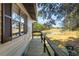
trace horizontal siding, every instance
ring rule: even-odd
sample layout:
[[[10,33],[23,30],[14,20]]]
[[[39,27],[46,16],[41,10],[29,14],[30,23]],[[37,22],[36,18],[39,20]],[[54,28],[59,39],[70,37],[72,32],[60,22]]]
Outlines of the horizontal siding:
[[[27,31],[28,30],[27,34],[21,36],[17,38],[12,40],[12,41],[7,42],[3,44],[0,44],[0,56],[18,56],[22,55],[26,47],[29,47],[28,46],[28,45],[30,41],[32,38],[32,22],[29,18],[27,22],[29,23],[27,23],[28,25],[27,29],[28,27]],[[29,25],[30,25],[30,26],[29,27]],[[27,49],[28,49],[29,48],[27,48]]]
[[[27,21],[28,19],[27,23],[28,27],[27,25],[27,34],[25,34],[19,37],[14,39],[11,41],[9,41],[3,44],[0,44],[0,56],[18,56],[22,55],[26,47],[27,47],[28,50],[28,45],[32,38],[32,21],[28,16],[28,18]],[[1,8],[0,7],[0,9],[1,9]]]
[[[6,43],[0,45],[0,57],[1,55],[4,56],[10,56],[17,55],[15,56],[22,55],[22,53],[23,53],[25,49],[28,45],[31,39],[31,36],[30,38],[28,37],[26,36],[28,35],[24,35],[20,37]],[[26,38],[26,39],[25,40],[25,38]],[[28,38],[29,38],[29,39],[28,40]]]

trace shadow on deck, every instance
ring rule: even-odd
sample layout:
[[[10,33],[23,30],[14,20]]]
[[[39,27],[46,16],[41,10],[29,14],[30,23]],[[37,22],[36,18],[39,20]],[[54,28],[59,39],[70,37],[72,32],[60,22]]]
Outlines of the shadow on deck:
[[[48,53],[46,51],[44,54],[43,49],[43,43],[41,43],[41,41],[40,37],[34,37],[34,39],[32,39],[29,46],[30,46],[26,55],[29,56],[48,56]]]

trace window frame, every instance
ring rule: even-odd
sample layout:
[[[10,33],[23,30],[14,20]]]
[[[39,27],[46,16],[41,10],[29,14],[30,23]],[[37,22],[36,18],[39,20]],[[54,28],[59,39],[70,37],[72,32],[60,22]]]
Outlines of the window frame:
[[[18,33],[19,33],[19,36],[13,37],[14,35],[17,35],[17,33],[12,33],[12,38],[16,38],[25,34],[27,34],[25,33],[24,28],[25,27],[25,20],[28,20],[24,18],[25,15],[27,17],[26,14],[24,14],[24,12],[17,6],[17,4],[16,5],[14,4],[16,6],[18,7],[18,11],[19,13],[16,13],[16,11],[15,12],[12,5],[12,14],[13,14],[13,12],[16,13],[19,16],[19,21],[14,20],[12,16],[12,21],[18,22],[19,23],[19,32]],[[21,23],[23,25],[23,31],[21,32]],[[24,22],[23,23],[21,22],[21,18],[23,18],[24,19]],[[13,4],[12,4],[13,5]],[[26,29],[27,30],[27,29]]]
[[[6,3],[2,4],[1,5],[1,10],[2,8],[1,15],[2,20],[1,23],[1,33],[2,31],[1,36],[1,43],[5,43],[5,42],[13,40],[12,39],[12,34],[11,21],[12,18],[11,17],[12,8],[12,4],[10,3],[6,4],[8,3],[4,4]],[[8,20],[8,21],[7,22],[7,20]],[[7,33],[8,33],[8,34],[7,35]]]

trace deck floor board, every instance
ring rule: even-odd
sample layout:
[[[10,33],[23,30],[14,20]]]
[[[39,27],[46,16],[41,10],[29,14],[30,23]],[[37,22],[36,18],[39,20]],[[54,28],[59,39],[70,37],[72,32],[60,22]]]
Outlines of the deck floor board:
[[[48,55],[47,51],[45,54],[43,51],[43,43],[41,43],[41,39],[39,38],[35,38],[31,40],[29,49],[26,55],[29,56],[48,56]]]

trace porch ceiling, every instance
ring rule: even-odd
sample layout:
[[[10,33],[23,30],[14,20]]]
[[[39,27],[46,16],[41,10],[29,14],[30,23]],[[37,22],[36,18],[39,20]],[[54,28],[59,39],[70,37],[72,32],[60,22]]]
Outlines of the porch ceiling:
[[[34,3],[23,3],[23,4],[25,8],[32,18],[34,20],[36,20],[36,4]]]

